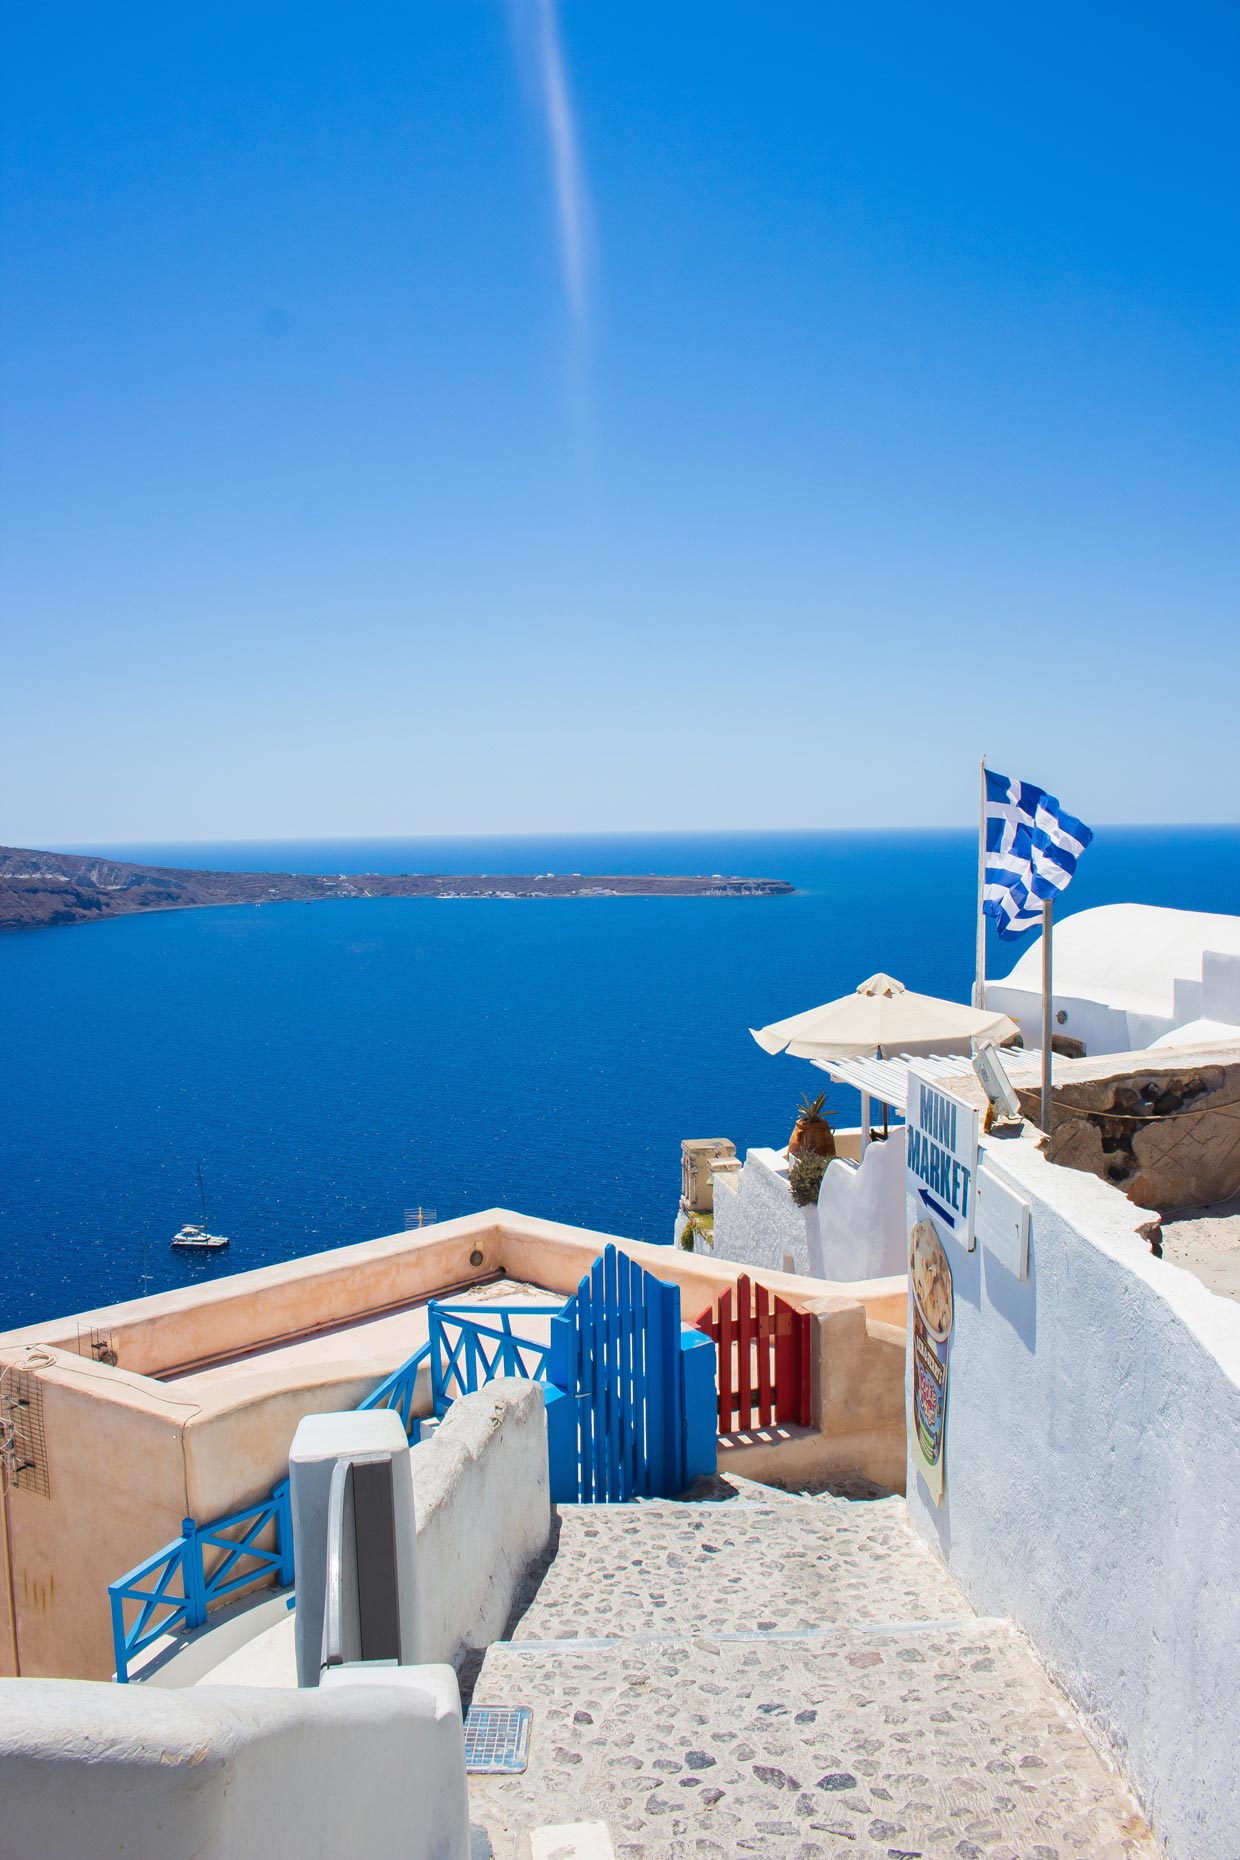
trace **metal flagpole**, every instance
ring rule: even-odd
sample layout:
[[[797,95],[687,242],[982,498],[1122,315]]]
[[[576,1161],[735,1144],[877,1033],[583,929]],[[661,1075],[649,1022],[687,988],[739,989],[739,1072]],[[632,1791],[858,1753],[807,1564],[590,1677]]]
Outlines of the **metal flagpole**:
[[[1051,1132],[1053,1111],[1052,1090],[1052,900],[1045,899],[1042,908],[1042,1052],[1041,1075],[1041,1127],[1048,1137]]]
[[[986,956],[986,921],[984,913],[986,853],[986,761],[983,755],[980,766],[980,796],[976,946],[975,981],[973,992],[973,1007],[985,1008]]]

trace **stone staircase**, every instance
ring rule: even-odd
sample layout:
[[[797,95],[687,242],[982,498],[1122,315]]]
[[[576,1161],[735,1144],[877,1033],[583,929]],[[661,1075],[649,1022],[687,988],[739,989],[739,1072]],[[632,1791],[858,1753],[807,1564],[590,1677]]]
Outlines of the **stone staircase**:
[[[668,1860],[752,1854],[794,1860],[1125,1860],[1157,1852],[1128,1790],[1010,1624],[976,1617],[940,1563],[910,1529],[902,1500],[795,1497],[739,1480],[712,1482],[710,1500],[560,1509],[553,1546],[507,1639],[488,1649],[473,1686],[473,1703],[534,1707],[529,1769],[518,1777],[471,1777],[471,1812],[497,1860],[588,1850],[538,1834],[549,1825],[605,1822],[615,1855]]]

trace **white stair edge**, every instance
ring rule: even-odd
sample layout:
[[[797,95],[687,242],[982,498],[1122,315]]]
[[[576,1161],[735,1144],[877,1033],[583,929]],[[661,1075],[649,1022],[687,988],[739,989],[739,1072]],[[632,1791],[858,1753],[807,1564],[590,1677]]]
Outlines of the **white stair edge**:
[[[606,1822],[594,1821],[568,1824],[554,1824],[528,1830],[522,1834],[520,1850],[521,1860],[614,1860],[614,1849]]]

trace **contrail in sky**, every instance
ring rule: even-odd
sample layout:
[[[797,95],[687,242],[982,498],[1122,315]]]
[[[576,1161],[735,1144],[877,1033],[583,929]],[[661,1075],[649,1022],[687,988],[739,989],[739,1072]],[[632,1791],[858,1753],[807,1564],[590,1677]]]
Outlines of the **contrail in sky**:
[[[587,312],[587,279],[589,248],[589,209],[571,94],[564,59],[557,0],[527,0],[522,10],[532,27],[533,50],[536,58],[537,76],[551,159],[565,293],[574,322],[583,329]]]

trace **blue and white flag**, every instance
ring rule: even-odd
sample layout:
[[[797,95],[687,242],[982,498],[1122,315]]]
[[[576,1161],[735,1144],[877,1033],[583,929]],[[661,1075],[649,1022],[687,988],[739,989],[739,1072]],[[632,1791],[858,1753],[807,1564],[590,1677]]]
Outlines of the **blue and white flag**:
[[[1059,801],[1032,784],[1009,779],[986,768],[986,834],[984,912],[996,921],[999,936],[1013,939],[1042,924],[1042,903],[1065,889],[1074,874],[1078,858],[1094,837],[1091,830],[1061,808]]]

